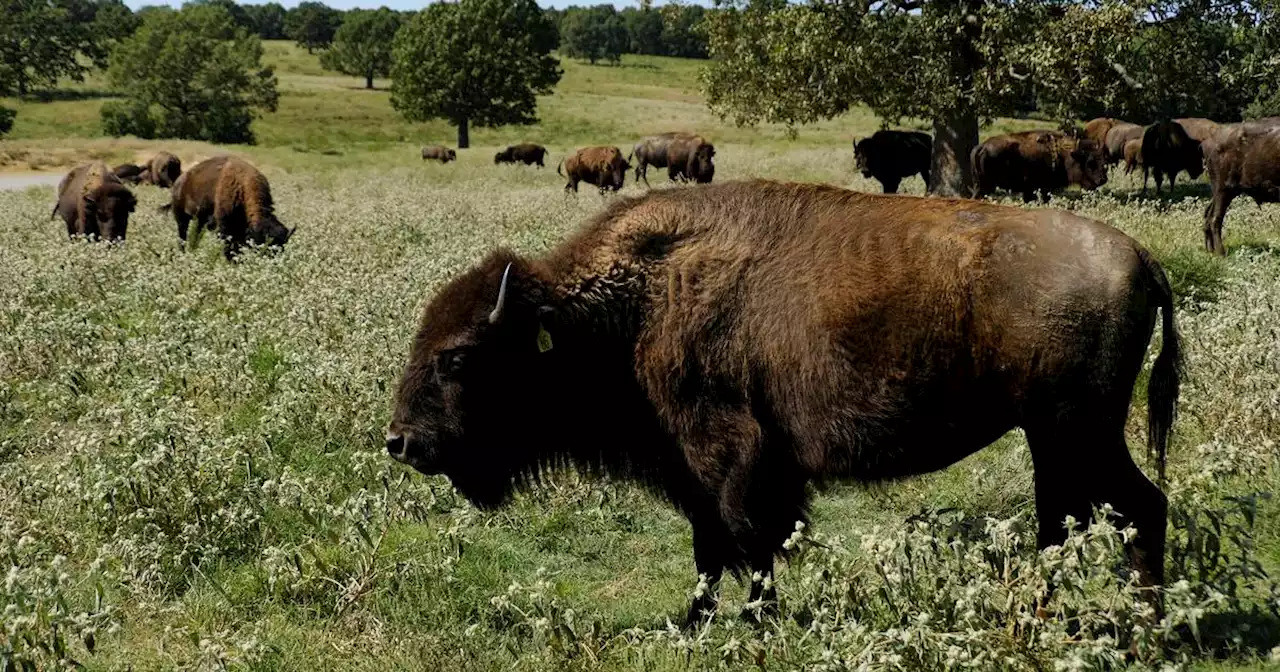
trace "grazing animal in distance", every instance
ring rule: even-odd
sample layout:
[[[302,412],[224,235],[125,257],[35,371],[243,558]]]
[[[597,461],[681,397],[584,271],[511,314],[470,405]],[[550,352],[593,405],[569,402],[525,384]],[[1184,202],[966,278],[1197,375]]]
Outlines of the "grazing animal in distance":
[[[1105,148],[1108,133],[1110,129],[1119,124],[1127,124],[1129,123],[1118,119],[1104,117],[1100,117],[1089,121],[1085,126],[1083,130],[1084,137],[1092,141],[1098,146]]]
[[[713,160],[715,153],[714,145],[700,136],[688,136],[674,138],[668,145],[667,167],[669,179],[673,182],[686,182],[690,181],[700,184],[712,183],[715,167]]]
[[[1280,118],[1275,118],[1225,125],[1201,146],[1211,186],[1211,199],[1204,212],[1204,247],[1210,252],[1225,256],[1226,252],[1222,231],[1225,216],[1233,200],[1238,196],[1247,195],[1258,204],[1280,202]]]
[[[634,161],[636,182],[643,181],[648,187],[647,172],[648,167],[669,168],[670,152],[672,143],[681,140],[687,140],[700,137],[695,134],[686,132],[668,132],[642,138],[634,147],[632,152],[627,158],[628,163]]]
[[[1063,189],[1070,185],[1077,185],[1086,190],[1096,189],[1107,182],[1107,171],[1101,150],[1089,140],[1072,138],[1061,132],[1044,130],[993,136],[972,150],[971,161],[976,179],[975,197],[982,198],[1000,189],[1022,194],[1024,202],[1031,202],[1038,191],[1042,202],[1049,202],[1051,192]]]
[[[544,161],[548,151],[544,146],[532,143],[523,143],[510,146],[495,154],[494,164],[509,163],[522,163],[526,165],[536,165],[540,167],[545,167]]]
[[[1123,154],[1125,166],[1125,174],[1129,175],[1137,168],[1143,166],[1142,153],[1142,140],[1130,140],[1125,144]]]
[[[132,163],[127,163],[119,165],[112,169],[112,174],[123,183],[138,185],[143,180],[143,174],[146,170],[144,166],[140,166]]]
[[[1178,171],[1186,171],[1192,180],[1199,177],[1203,170],[1203,158],[1201,144],[1190,137],[1182,126],[1175,121],[1164,121],[1153,124],[1145,130],[1142,140],[1143,192],[1146,191],[1148,174],[1154,173],[1156,185],[1156,194],[1160,192],[1164,176],[1168,176],[1170,193],[1172,193]]]
[[[579,183],[584,182],[597,186],[601,194],[611,190],[618,191],[623,189],[626,173],[630,166],[617,147],[605,146],[581,148],[557,165],[557,174],[567,177],[566,192],[577,192]]]
[[[164,188],[171,188],[182,172],[181,161],[177,156],[165,151],[161,151],[150,160],[143,171],[141,178],[143,182]]]
[[[233,261],[246,243],[281,247],[286,244],[296,229],[287,229],[277,219],[268,182],[263,174],[244,160],[228,156],[221,156],[202,161],[180,176],[171,190],[171,202],[160,209],[172,211],[177,224],[178,236],[183,243],[188,243],[189,224],[196,220],[196,228],[189,242],[189,248],[196,248],[204,229],[216,230],[223,241],[226,260]]]
[[[929,180],[932,148],[932,137],[926,133],[913,131],[881,130],[869,137],[854,141],[855,165],[864,178],[874,178],[881,183],[883,193],[897,193],[902,179],[919,174],[927,185]]]
[[[93,162],[75,166],[58,184],[58,198],[50,217],[61,215],[66,225],[69,237],[82,236],[109,241],[122,241],[126,238],[129,217],[136,207],[136,198],[105,163]]]
[[[422,160],[437,160],[442,163],[446,163],[456,160],[456,151],[440,145],[431,145],[422,147],[421,152],[421,156]]]
[[[1123,160],[1124,145],[1131,140],[1141,140],[1145,131],[1145,127],[1127,122],[1117,121],[1108,131],[1102,149],[1104,160],[1108,166],[1116,164]]]
[[[907,198],[864,194],[822,185],[748,181],[660,191],[616,201],[555,248],[534,258],[499,249],[439,289],[424,309],[394,401],[385,447],[392,458],[425,474],[441,474],[480,508],[498,507],[545,470],[565,465],[640,482],[670,500],[692,523],[695,568],[714,588],[694,598],[685,622],[692,625],[715,607],[714,586],[726,570],[770,577],[775,557],[806,512],[810,482],[881,482],[943,469],[1021,426],[1033,457],[1040,548],[1065,541],[1064,518],[1088,520],[1094,507],[1107,502],[1138,531],[1129,548],[1131,560],[1147,586],[1163,582],[1167,499],[1135,464],[1126,445],[1124,424],[1155,326],[1164,334],[1148,383],[1149,441],[1161,473],[1179,387],[1179,346],[1170,287],[1160,266],[1140,244],[1107,224],[1058,210],[1030,210],[968,200]],[[773,600],[772,590],[753,580],[749,600]]]

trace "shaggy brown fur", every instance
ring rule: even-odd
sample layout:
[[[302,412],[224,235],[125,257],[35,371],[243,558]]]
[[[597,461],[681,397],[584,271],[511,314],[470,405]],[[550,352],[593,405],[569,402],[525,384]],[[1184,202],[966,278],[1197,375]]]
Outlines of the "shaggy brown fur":
[[[1197,143],[1201,143],[1213,136],[1221,126],[1216,122],[1203,118],[1180,118],[1174,120],[1184,129],[1189,137]]]
[[[130,163],[119,165],[112,169],[112,173],[123,183],[131,184],[135,185],[142,181],[145,167]]]
[[[1104,148],[1104,155],[1105,150],[1107,135],[1111,128],[1119,124],[1127,124],[1128,122],[1112,118],[1103,117],[1094,119],[1087,123],[1083,130],[1084,137],[1092,141],[1098,146]],[[1108,159],[1109,163],[1114,163],[1107,157],[1103,157]]]
[[[1025,429],[1034,465],[1040,547],[1063,542],[1065,516],[1087,521],[1093,506],[1109,501],[1138,531],[1132,557],[1146,583],[1162,582],[1166,500],[1131,459],[1124,433],[1132,392],[1161,312],[1163,342],[1148,385],[1149,437],[1161,471],[1178,392],[1179,348],[1170,289],[1160,265],[1135,241],[1103,223],[1054,210],[1027,210],[971,201],[871,195],[825,186],[753,181],[654,192],[614,203],[555,249],[534,259],[499,250],[443,287],[426,307],[396,397],[386,445],[392,457],[427,474],[443,474],[478,506],[496,506],[547,468],[565,464],[642,482],[668,498],[691,520],[696,568],[714,583],[725,569],[771,572],[775,555],[806,512],[809,482],[890,480],[945,468],[1020,426]],[[710,593],[692,604],[690,621],[715,605]],[[756,583],[750,597],[771,597]]]
[[[1207,250],[1220,255],[1226,255],[1222,232],[1223,223],[1230,204],[1239,195],[1249,195],[1259,204],[1280,202],[1280,119],[1255,121],[1224,126],[1213,136],[1201,144],[1212,190],[1212,198],[1205,211],[1204,243]]]
[[[871,136],[854,141],[855,165],[865,178],[874,178],[881,182],[883,193],[897,193],[901,180],[918,173],[927,185],[929,180],[931,163],[932,137],[923,132],[892,130],[879,130]]]
[[[976,198],[983,198],[999,188],[1022,194],[1025,202],[1030,202],[1038,191],[1042,202],[1048,202],[1051,192],[1075,184],[1087,190],[1096,189],[1107,182],[1107,172],[1100,148],[1087,139],[1077,139],[1057,131],[1042,130],[1008,134],[990,138],[972,151],[971,162],[975,174]]]
[[[1174,186],[1177,173],[1185,170],[1191,179],[1197,178],[1203,171],[1203,156],[1200,142],[1191,138],[1185,129],[1176,121],[1164,121],[1153,124],[1145,130],[1142,141],[1143,171],[1143,193],[1146,191],[1148,174],[1154,173],[1156,184],[1156,193],[1160,192],[1164,176],[1168,176],[1171,193]]]
[[[526,165],[536,165],[540,167],[545,167],[545,157],[548,150],[543,146],[531,143],[523,143],[510,146],[495,154],[494,163],[522,163]]]
[[[103,162],[95,162],[77,166],[62,179],[58,187],[58,200],[50,217],[61,215],[66,224],[68,236],[73,237],[78,235],[110,241],[123,241],[126,237],[129,216],[136,208],[136,198]]]
[[[143,182],[164,188],[171,188],[181,174],[181,161],[174,155],[168,152],[160,151],[148,163],[143,172],[141,178]]]
[[[624,184],[626,172],[630,167],[617,147],[596,146],[580,149],[562,161],[557,168],[557,173],[568,178],[565,191],[577,192],[579,183],[584,182],[597,186],[602,194],[610,190],[616,191],[621,190]]]
[[[1123,152],[1125,144],[1131,140],[1141,140],[1145,131],[1145,127],[1127,122],[1118,122],[1108,130],[1105,142],[1102,147],[1107,165],[1113,165],[1123,160]]]
[[[669,152],[671,144],[676,141],[697,138],[695,134],[684,132],[668,132],[656,135],[644,137],[634,146],[633,151],[627,158],[628,163],[635,160],[635,180],[638,182],[643,180],[646,186],[650,186],[647,179],[647,167],[652,166],[662,168],[669,168]]]
[[[700,184],[712,183],[715,170],[713,159],[715,155],[715,146],[700,136],[675,138],[668,146],[667,166],[669,179],[673,182],[685,182],[690,181]]]
[[[172,210],[177,224],[179,237],[185,244],[188,239],[188,228],[192,219],[196,219],[196,230],[190,244],[191,249],[196,246],[204,229],[217,230],[224,243],[224,256],[231,261],[249,240],[259,245],[284,246],[296,229],[286,229],[275,216],[269,184],[264,175],[250,164],[236,157],[222,156],[200,162],[178,178],[171,191],[171,203],[161,209]]]
[[[1143,166],[1142,153],[1142,140],[1130,140],[1125,144],[1123,154],[1125,166],[1125,174],[1129,175],[1137,168]]]
[[[440,145],[430,145],[422,147],[421,154],[422,160],[437,160],[442,163],[446,163],[456,160],[456,151]]]

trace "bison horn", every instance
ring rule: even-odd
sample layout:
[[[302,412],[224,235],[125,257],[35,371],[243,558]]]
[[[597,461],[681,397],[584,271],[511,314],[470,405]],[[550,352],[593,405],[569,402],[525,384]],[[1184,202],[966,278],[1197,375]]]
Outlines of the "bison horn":
[[[489,322],[494,325],[501,319],[505,304],[509,275],[512,264],[508,263],[505,267],[495,307],[489,316]]]

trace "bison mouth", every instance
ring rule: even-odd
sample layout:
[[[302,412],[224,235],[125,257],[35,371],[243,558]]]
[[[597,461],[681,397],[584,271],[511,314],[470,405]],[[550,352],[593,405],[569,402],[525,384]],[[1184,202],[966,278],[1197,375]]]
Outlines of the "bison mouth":
[[[870,179],[873,177],[873,173],[871,171],[867,170],[862,170],[861,172],[862,176],[866,179]]]
[[[435,460],[431,457],[432,452],[421,438],[409,432],[401,434],[388,432],[386,439],[386,448],[389,456],[396,461],[411,467],[427,476],[442,473]]]

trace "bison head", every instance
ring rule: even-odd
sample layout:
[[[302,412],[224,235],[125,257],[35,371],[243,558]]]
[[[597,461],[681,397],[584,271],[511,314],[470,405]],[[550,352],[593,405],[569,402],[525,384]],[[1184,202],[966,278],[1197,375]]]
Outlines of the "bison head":
[[[125,239],[129,217],[136,207],[136,197],[121,184],[107,183],[85,196],[86,209],[95,221],[101,238],[105,240],[120,240]]]
[[[1184,163],[1183,167],[1192,179],[1196,179],[1204,172],[1205,166],[1204,152],[1201,144],[1192,141],[1185,151]]]
[[[548,329],[555,312],[545,304],[542,286],[527,263],[506,252],[497,252],[473,269],[445,285],[426,307],[395,397],[392,417],[386,436],[386,449],[392,458],[423,473],[447,475],[457,489],[479,506],[497,506],[508,497],[515,477],[538,449],[528,433],[545,424],[550,405],[561,401],[547,398],[557,376],[550,363],[555,356]],[[528,381],[549,381],[541,388],[529,389]]]
[[[273,215],[266,216],[255,226],[250,230],[250,239],[257,244],[281,248],[289,241],[296,228],[288,229]]]
[[[855,161],[857,170],[861,173],[863,177],[869,179],[873,177],[873,173],[869,166],[869,155],[871,151],[871,138],[865,138],[860,140],[856,140],[854,144]]]
[[[1089,140],[1082,140],[1074,143],[1073,147],[1066,149],[1067,155],[1066,165],[1069,183],[1080,185],[1082,189],[1089,190],[1096,189],[1107,183],[1108,178],[1106,164],[1099,146]]]
[[[496,153],[494,157],[494,165],[499,164],[505,161],[510,161],[510,150],[508,149]]]
[[[456,161],[456,151],[450,148],[447,152],[447,157],[446,162],[451,161]]]
[[[709,143],[705,143],[698,146],[690,158],[688,168],[688,177],[699,183],[712,183],[715,169],[713,159],[715,153],[714,146]]]

